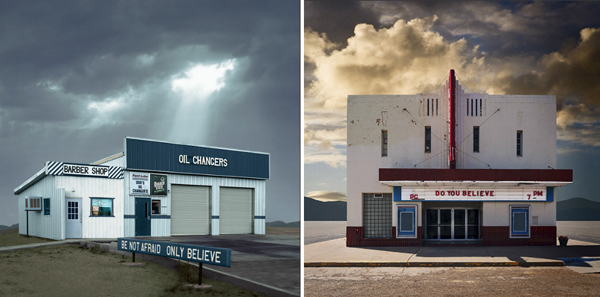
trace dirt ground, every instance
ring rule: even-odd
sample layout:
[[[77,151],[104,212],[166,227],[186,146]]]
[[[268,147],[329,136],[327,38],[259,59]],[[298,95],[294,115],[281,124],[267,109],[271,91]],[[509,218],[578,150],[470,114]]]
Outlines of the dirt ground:
[[[266,234],[279,235],[300,235],[300,228],[279,227],[266,227]]]
[[[213,288],[200,291],[194,291],[190,288],[185,288],[184,284],[195,278],[194,282],[197,282],[197,268],[186,272],[178,272],[153,263],[141,261],[147,265],[140,267],[126,267],[120,262],[130,262],[131,258],[120,255],[94,250],[83,249],[76,245],[60,245],[47,247],[0,253],[0,296],[157,296],[263,296],[256,293],[227,284],[204,278],[203,283],[214,285]]]
[[[386,296],[423,295],[446,296],[462,295],[477,296],[504,296],[508,295],[517,296],[600,296],[600,274],[581,274],[564,267],[543,268],[539,267],[481,267],[479,268],[305,268],[305,281],[304,292],[305,296]]]
[[[22,235],[18,234],[18,229],[9,229],[5,230],[0,230],[0,247],[20,245],[38,243],[49,242],[54,240],[35,237],[29,237]]]

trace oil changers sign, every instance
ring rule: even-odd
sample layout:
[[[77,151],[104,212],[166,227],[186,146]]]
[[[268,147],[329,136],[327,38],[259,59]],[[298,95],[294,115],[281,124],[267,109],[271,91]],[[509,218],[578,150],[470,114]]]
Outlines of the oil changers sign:
[[[522,186],[509,188],[505,187],[490,187],[486,188],[478,187],[414,187],[416,188],[404,187],[401,188],[401,200],[451,201],[540,201],[547,201],[547,191],[546,187],[532,187]]]
[[[183,260],[209,264],[218,266],[231,267],[231,250],[229,249],[175,243],[125,238],[118,238],[118,250],[128,251],[129,252],[146,254],[158,256],[167,257]]]
[[[167,175],[163,175],[144,173],[130,172],[130,195],[150,195],[167,196]]]
[[[144,173],[130,172],[130,195],[150,195],[150,173]]]

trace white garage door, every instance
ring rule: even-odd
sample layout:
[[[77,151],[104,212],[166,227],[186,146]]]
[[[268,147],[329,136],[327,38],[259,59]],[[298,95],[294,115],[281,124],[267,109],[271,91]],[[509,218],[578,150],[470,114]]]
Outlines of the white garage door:
[[[253,189],[231,188],[226,188],[222,187],[220,190],[220,212],[219,216],[220,220],[220,234],[253,234]]]
[[[210,197],[209,187],[195,186],[171,185],[171,235],[205,235],[210,234],[210,218],[209,195]]]

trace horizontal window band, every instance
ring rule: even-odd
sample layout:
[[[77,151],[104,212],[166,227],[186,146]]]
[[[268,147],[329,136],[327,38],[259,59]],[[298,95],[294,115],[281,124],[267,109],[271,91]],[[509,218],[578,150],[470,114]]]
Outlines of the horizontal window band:
[[[212,216],[211,219],[219,219],[219,217],[217,214],[216,216]]]
[[[266,219],[266,216],[254,216],[255,219]]]

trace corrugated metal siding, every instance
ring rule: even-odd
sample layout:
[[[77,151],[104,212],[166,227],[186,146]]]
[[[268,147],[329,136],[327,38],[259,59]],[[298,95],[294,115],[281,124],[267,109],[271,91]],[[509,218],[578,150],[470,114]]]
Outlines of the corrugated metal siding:
[[[123,196],[123,185],[124,183],[122,179],[113,179],[86,177],[64,176],[56,176],[56,188],[65,188],[65,198],[82,198],[82,238],[112,238],[123,237],[123,232],[124,228],[123,221],[123,205],[124,201]],[[97,197],[114,198],[113,211],[114,217],[91,217],[91,201],[90,197]]]
[[[64,190],[55,188],[55,176],[47,176],[42,179],[21,193],[18,197],[19,225],[19,233],[24,235],[27,234],[27,214],[25,211],[24,201],[26,196],[40,196],[43,198],[50,198],[50,215],[44,215],[44,210],[40,211],[29,211],[29,235],[58,240],[64,239],[63,209],[64,195]]]
[[[229,178],[225,178],[206,176],[171,174],[167,174],[169,192],[166,197],[159,197],[153,196],[152,199],[161,199],[162,207],[161,215],[171,215],[171,184],[208,186],[211,187],[211,201],[212,217],[219,217],[219,207],[220,187],[249,188],[254,189],[254,217],[264,217],[266,204],[266,181],[262,180]],[[170,219],[152,219],[151,232],[152,236],[170,236]],[[125,199],[124,204],[124,215],[135,215],[134,203],[135,195],[129,195],[129,171],[126,171],[124,182]],[[124,236],[130,237],[135,236],[134,219],[124,219]],[[254,234],[265,234],[265,219],[254,219]],[[211,235],[219,235],[219,219],[215,218],[211,220]]]
[[[253,234],[253,229],[254,218],[253,211],[253,189],[237,188],[221,187],[220,192],[220,234]]]
[[[166,172],[198,174],[203,174],[217,176],[242,177],[248,178],[269,179],[269,154],[195,146],[126,138],[127,169]],[[196,165],[192,163],[193,156],[211,157],[227,159],[227,167]],[[183,164],[179,162],[179,155],[187,155],[190,164]]]
[[[171,184],[171,210],[172,214],[171,219],[171,235],[205,235],[210,234],[210,205],[209,201],[210,197],[210,187],[183,185],[175,185]]]

